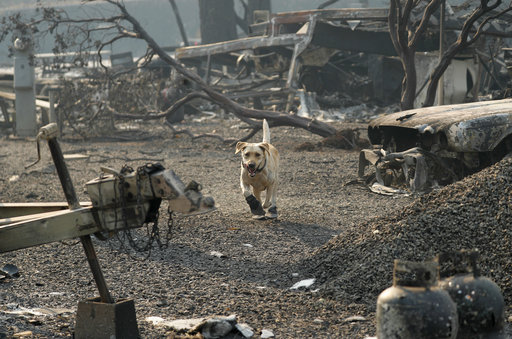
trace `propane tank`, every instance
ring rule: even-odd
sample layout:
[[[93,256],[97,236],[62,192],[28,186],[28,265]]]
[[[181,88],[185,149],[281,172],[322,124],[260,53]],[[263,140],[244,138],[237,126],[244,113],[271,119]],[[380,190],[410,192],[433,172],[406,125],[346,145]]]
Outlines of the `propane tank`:
[[[446,252],[439,255],[437,259],[440,266],[440,275],[441,279],[438,284],[440,288],[448,292],[457,305],[459,324],[458,338],[504,338],[503,330],[505,305],[503,296],[500,289],[494,282],[487,278],[480,276],[480,270],[478,262],[479,253],[476,249],[472,251]]]
[[[458,322],[456,306],[446,291],[437,287],[438,263],[434,261],[426,262],[415,262],[395,260],[393,274],[393,286],[386,289],[379,296],[377,302],[377,339],[424,339],[428,338],[447,339],[453,339],[457,337]]]

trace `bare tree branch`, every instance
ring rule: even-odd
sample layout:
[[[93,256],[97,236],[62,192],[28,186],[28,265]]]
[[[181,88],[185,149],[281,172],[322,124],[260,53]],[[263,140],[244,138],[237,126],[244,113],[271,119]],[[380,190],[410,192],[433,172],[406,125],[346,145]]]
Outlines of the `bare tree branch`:
[[[432,0],[426,7],[424,11],[422,19],[416,30],[413,35],[411,40],[409,44],[411,46],[416,46],[419,40],[425,32],[430,18],[435,11],[439,8],[441,1],[439,0]]]
[[[397,28],[398,30],[397,21],[397,14],[398,8],[400,5],[399,0],[390,0],[390,7],[388,17],[388,25],[391,39],[394,47],[398,54],[401,55],[402,48],[401,47],[398,40],[398,33]]]

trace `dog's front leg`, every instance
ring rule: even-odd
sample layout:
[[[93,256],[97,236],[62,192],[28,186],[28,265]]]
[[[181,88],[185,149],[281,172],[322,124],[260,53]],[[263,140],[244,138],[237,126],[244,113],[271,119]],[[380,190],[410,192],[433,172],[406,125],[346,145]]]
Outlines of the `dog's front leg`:
[[[250,208],[252,213],[256,219],[260,219],[265,217],[265,212],[262,207],[261,202],[251,193],[250,186],[245,184],[241,179],[241,187],[245,198]]]
[[[265,209],[271,206],[271,197],[273,194],[272,185],[268,187],[266,191],[265,202],[264,200],[263,208]]]
[[[277,210],[276,201],[277,185],[274,183],[267,188],[267,192],[264,205],[262,206],[265,208],[270,207],[267,212],[266,215],[267,218],[274,219],[278,217]]]

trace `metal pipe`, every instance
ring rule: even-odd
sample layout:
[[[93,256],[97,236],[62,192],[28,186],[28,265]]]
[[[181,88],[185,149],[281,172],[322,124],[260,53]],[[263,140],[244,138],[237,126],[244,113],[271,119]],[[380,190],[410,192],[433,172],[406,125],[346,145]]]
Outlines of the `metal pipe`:
[[[59,144],[56,138],[52,137],[47,140],[58,175],[60,181],[67,201],[70,209],[74,209],[81,208],[70,176]]]
[[[54,134],[50,135],[47,135],[47,140],[50,150],[66,199],[71,210],[77,209],[81,207],[79,202],[70,176],[59,144]],[[115,303],[109,291],[100,267],[93,244],[89,235],[80,237],[86,256],[100,295],[101,301],[105,303]]]

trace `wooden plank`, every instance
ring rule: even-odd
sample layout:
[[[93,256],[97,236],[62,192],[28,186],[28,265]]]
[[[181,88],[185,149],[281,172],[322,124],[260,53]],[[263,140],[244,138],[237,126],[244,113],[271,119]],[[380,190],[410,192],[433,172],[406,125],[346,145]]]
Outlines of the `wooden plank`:
[[[92,234],[99,231],[99,229],[95,222],[92,211],[92,207],[87,207],[74,210],[57,211],[50,215],[16,223],[0,226],[0,253],[2,253],[49,243],[78,237]]]
[[[22,215],[10,217],[7,217],[0,219],[0,226],[5,225],[17,223],[30,220],[50,217],[66,213],[66,209],[59,209],[61,210],[50,211],[46,212],[36,213]]]
[[[293,23],[298,23],[308,21],[310,17],[314,15],[320,20],[366,20],[387,21],[389,10],[388,8],[346,8],[342,9],[334,9],[312,10],[297,11],[276,13],[271,16],[271,21],[276,24]]]
[[[26,215],[42,213],[68,209],[68,202],[25,202],[23,203],[0,203],[0,219],[11,218]],[[80,202],[81,207],[87,207],[93,204],[90,202]]]
[[[290,46],[303,40],[302,37],[295,34],[285,34],[277,36],[264,36],[243,38],[234,40],[197,46],[184,47],[176,50],[176,59],[183,59],[205,56],[209,54],[212,55],[232,52],[247,49],[252,49],[275,46]]]

